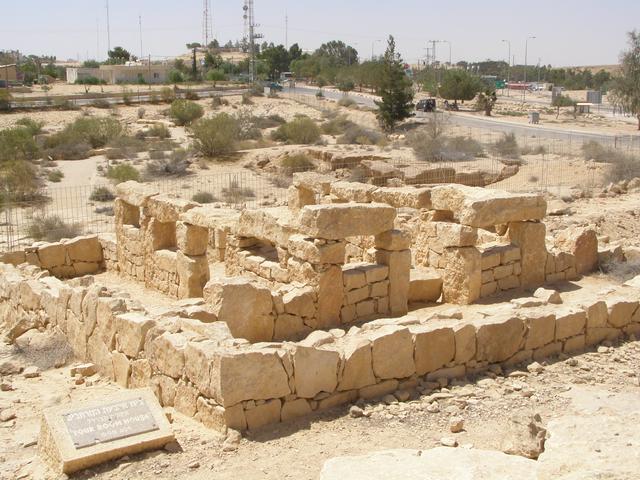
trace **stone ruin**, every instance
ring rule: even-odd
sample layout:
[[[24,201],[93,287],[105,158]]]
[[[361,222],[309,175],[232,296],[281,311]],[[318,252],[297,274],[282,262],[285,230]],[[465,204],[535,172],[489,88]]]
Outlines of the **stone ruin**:
[[[89,236],[53,243],[39,243],[24,251],[5,255],[0,264],[0,321],[10,342],[34,329],[62,331],[79,361],[93,362],[100,373],[127,388],[152,387],[161,403],[216,429],[255,429],[354,401],[373,398],[440,378],[457,378],[478,373],[495,364],[513,364],[575,351],[624,334],[640,333],[639,291],[631,286],[586,297],[566,306],[555,292],[536,288],[559,281],[572,280],[597,268],[599,251],[594,230],[569,229],[553,240],[545,235],[546,201],[538,195],[516,194],[459,185],[386,187],[335,181],[320,174],[296,174],[286,207],[238,211],[203,206],[158,193],[148,186],[130,182],[119,185],[115,209],[115,235]],[[107,270],[162,294],[169,306],[147,305],[117,286],[103,284],[100,276],[86,276]],[[464,305],[492,303],[491,296],[513,289],[512,302],[466,315],[461,308],[443,308],[443,304]]]

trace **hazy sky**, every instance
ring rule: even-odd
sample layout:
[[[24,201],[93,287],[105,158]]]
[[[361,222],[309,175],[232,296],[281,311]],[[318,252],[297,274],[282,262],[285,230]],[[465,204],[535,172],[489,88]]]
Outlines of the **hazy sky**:
[[[454,2],[423,0],[370,1],[356,0],[293,1],[289,0],[255,0],[256,19],[266,41],[285,43],[285,10],[289,16],[288,43],[298,42],[304,50],[312,50],[330,39],[341,39],[355,46],[363,57],[369,57],[373,46],[377,55],[382,52],[387,34],[393,34],[406,61],[414,62],[423,57],[428,40],[450,40],[453,60],[507,59],[507,45],[502,39],[510,39],[517,63],[524,63],[525,38],[530,34],[538,37],[530,41],[528,62],[556,65],[592,65],[616,63],[620,50],[625,47],[627,31],[640,27],[640,0],[567,0],[495,1],[459,0]],[[32,0],[28,1],[3,1],[0,49],[18,49],[23,52],[56,55],[59,59],[96,57],[98,50],[102,59],[106,56],[107,44],[105,0]],[[142,16],[142,52],[156,57],[171,56],[185,52],[184,43],[201,40],[202,0],[110,0],[111,46],[121,45],[139,56],[140,52],[138,17]],[[223,43],[243,36],[242,0],[212,0],[215,36]],[[448,44],[439,44],[437,58],[447,62],[449,55]]]

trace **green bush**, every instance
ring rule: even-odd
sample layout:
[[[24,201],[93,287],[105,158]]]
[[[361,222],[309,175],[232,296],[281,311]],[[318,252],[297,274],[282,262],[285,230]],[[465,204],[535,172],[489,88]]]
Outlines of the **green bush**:
[[[2,200],[12,202],[29,202],[41,199],[40,190],[42,183],[33,164],[25,160],[8,160],[0,163],[0,186],[2,193]]]
[[[213,203],[218,200],[214,197],[214,195],[208,192],[198,192],[192,196],[191,200],[198,203],[203,204],[208,204]]]
[[[175,84],[184,82],[184,76],[181,71],[175,70],[171,70],[168,74],[167,78],[170,83],[174,83]]]
[[[270,115],[266,117],[252,117],[252,121],[254,126],[259,129],[263,129],[274,128],[286,123],[286,120],[279,115],[275,114],[276,115]]]
[[[123,89],[122,95],[123,101],[124,104],[128,106],[132,105],[133,103],[131,92],[127,89]]]
[[[238,139],[242,141],[247,140],[258,140],[262,138],[262,133],[256,125],[257,119],[254,117],[249,109],[240,109],[235,116],[238,126]]]
[[[185,99],[190,100],[199,100],[199,94],[196,92],[191,90],[187,90],[185,93]]]
[[[151,126],[145,131],[145,136],[154,137],[162,139],[166,139],[171,137],[171,133],[169,129],[165,124],[161,123],[156,123]]]
[[[113,118],[107,117],[92,118],[90,117],[80,117],[62,131],[56,134],[50,136],[45,139],[44,145],[47,150],[46,154],[56,159],[71,159],[86,158],[89,148],[100,148],[105,146],[113,140],[121,136],[123,132],[123,128],[119,121]]]
[[[219,81],[223,81],[227,80],[227,77],[223,70],[219,70],[215,69],[207,72],[206,76],[206,80],[214,83],[214,84]]]
[[[272,139],[279,141],[283,141],[292,144],[311,144],[315,143],[320,139],[321,133],[320,129],[313,120],[307,117],[297,117],[297,118],[280,126],[276,131],[272,132]]]
[[[321,125],[322,132],[327,135],[338,136],[343,134],[346,130],[356,126],[356,124],[349,120],[343,115],[339,115],[335,117],[328,120]]]
[[[338,106],[349,108],[355,105],[357,105],[357,102],[351,98],[347,96],[343,96],[338,102]]]
[[[159,159],[154,159],[147,163],[146,168],[146,173],[151,177],[174,176],[183,176],[187,174],[190,163],[187,158],[187,152],[181,148],[172,152],[168,158],[164,157]]]
[[[237,140],[239,139],[239,126],[236,119],[225,113],[221,113],[211,118],[200,120],[193,125],[192,130],[194,137],[194,148],[205,156],[210,157],[232,153],[235,149]]]
[[[514,133],[504,133],[502,137],[494,143],[494,149],[497,154],[503,157],[514,159],[520,158],[520,149],[516,137]]]
[[[11,102],[12,98],[11,94],[6,91],[6,89],[0,89],[0,111],[10,111],[11,109]]]
[[[191,101],[179,99],[173,101],[171,105],[170,112],[171,117],[172,117],[177,125],[191,125],[196,120],[200,118],[204,115],[204,109],[199,105]]]
[[[23,160],[31,160],[36,159],[39,155],[39,148],[29,129],[19,126],[0,131],[0,161]]]
[[[119,183],[133,180],[134,181],[140,181],[140,175],[137,169],[131,165],[127,164],[120,164],[118,165],[109,167],[106,174],[107,178],[109,178]]]
[[[47,178],[50,182],[55,183],[59,183],[64,177],[64,176],[63,172],[58,169],[50,170],[47,174]]]
[[[452,160],[461,161],[468,160],[472,160],[477,157],[480,157],[484,155],[484,150],[482,144],[478,141],[470,137],[460,136],[451,137],[446,139],[446,153]]]
[[[166,103],[171,103],[176,99],[174,90],[168,87],[163,87],[160,92],[160,96],[163,102]]]
[[[21,126],[27,129],[32,136],[40,134],[45,124],[43,121],[36,121],[32,119],[27,117],[23,117],[16,121],[16,125]]]
[[[66,223],[57,215],[44,215],[38,215],[33,217],[27,229],[28,236],[39,242],[43,240],[50,242],[56,242],[63,238],[73,238],[79,236],[82,231],[79,225]]]
[[[104,186],[100,186],[95,188],[90,195],[89,200],[93,201],[102,202],[106,202],[111,201],[115,199],[115,195],[113,193],[109,188]]]
[[[296,172],[302,172],[314,170],[315,166],[308,156],[304,154],[297,154],[293,155],[288,155],[282,159],[281,163],[281,167],[290,175]]]
[[[138,152],[144,151],[146,147],[145,142],[135,137],[123,135],[115,138],[106,145],[110,148],[105,155],[109,160],[122,159],[133,159],[137,157]]]

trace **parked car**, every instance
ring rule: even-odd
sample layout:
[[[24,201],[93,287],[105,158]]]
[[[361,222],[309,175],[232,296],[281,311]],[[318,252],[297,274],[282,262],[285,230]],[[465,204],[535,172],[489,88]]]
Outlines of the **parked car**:
[[[272,82],[267,85],[271,90],[280,91],[284,90],[283,89],[283,87],[280,83],[276,82]]]
[[[426,112],[434,112],[436,109],[436,99],[430,98],[432,99],[423,99],[417,102],[416,109],[417,111]]]

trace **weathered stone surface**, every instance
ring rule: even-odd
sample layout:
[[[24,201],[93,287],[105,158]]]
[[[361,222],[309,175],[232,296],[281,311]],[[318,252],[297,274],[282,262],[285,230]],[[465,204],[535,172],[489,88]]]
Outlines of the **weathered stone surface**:
[[[391,394],[397,390],[398,390],[399,382],[395,379],[389,379],[376,384],[361,388],[358,392],[359,397],[366,400],[376,398],[380,398],[388,394]]]
[[[49,269],[55,267],[64,265],[66,261],[66,249],[61,243],[57,242],[42,245],[38,248],[37,253],[40,265],[44,269]]]
[[[183,375],[185,362],[184,353],[188,339],[184,334],[165,332],[150,343],[150,348],[147,354],[153,368],[157,371],[165,375],[178,379]]]
[[[375,236],[375,247],[379,249],[394,251],[405,250],[411,248],[411,239],[408,233],[400,230],[389,230]]]
[[[244,338],[252,342],[271,341],[274,333],[274,319],[272,315],[272,300],[270,290],[250,280],[241,278],[224,278],[210,281],[204,288],[204,297],[207,302],[220,321],[226,322],[234,337]]]
[[[193,256],[201,256],[206,254],[209,237],[209,232],[206,228],[189,224],[182,222],[178,222],[176,226],[176,232],[177,248],[186,255]]]
[[[555,336],[556,340],[560,340],[579,335],[583,333],[585,329],[587,317],[587,313],[585,311],[572,308],[566,308],[564,309],[558,309],[554,310],[556,318],[556,331]]]
[[[328,205],[315,205],[304,207],[301,211],[299,219],[299,227],[302,233],[313,237],[338,240],[353,236],[376,235],[393,228],[393,224],[396,214],[396,210],[388,205],[378,204],[330,204]]]
[[[149,199],[153,196],[159,193],[155,188],[147,184],[142,184],[134,181],[122,182],[116,186],[116,194],[119,199],[135,207],[144,207]]]
[[[474,247],[466,247],[464,248],[453,248],[445,249],[442,257],[442,261],[444,265],[443,284],[443,299],[446,303],[465,304],[471,304],[480,297],[482,283],[481,272],[481,256],[479,251]]]
[[[476,353],[476,327],[472,324],[468,324],[462,323],[453,327],[455,338],[455,358],[454,360],[456,364],[465,364],[474,358]]]
[[[371,193],[371,197],[374,202],[387,204],[397,208],[401,208],[405,207],[419,209],[431,209],[431,188],[427,187],[381,187]]]
[[[629,324],[633,315],[638,307],[638,300],[629,300],[625,297],[621,296],[607,296],[605,300],[608,312],[608,322],[612,327],[619,328],[623,327]]]
[[[502,316],[497,316],[476,323],[477,332],[476,336],[477,340],[477,360],[492,363],[497,363],[505,361],[518,352],[523,344],[526,329],[522,319]]]
[[[324,244],[315,243],[313,239],[300,235],[293,235],[289,238],[288,247],[290,254],[313,264],[342,264],[345,259],[345,242],[335,242]]]
[[[408,311],[408,305],[410,282],[411,250],[396,251],[376,250],[376,259],[377,263],[388,266],[389,270],[389,304],[390,310],[393,315],[405,315]]]
[[[555,315],[549,310],[543,308],[541,309],[528,309],[518,315],[522,318],[528,328],[525,350],[531,350],[542,347],[554,341],[555,335]]]
[[[331,187],[331,194],[342,200],[349,202],[366,203],[370,203],[372,199],[372,193],[377,188],[373,185],[363,183],[340,181],[336,182],[332,182]]]
[[[282,405],[281,416],[281,421],[284,422],[297,418],[306,416],[311,414],[312,410],[310,406],[308,401],[304,399],[297,399],[295,400],[286,402]]]
[[[261,405],[259,405],[252,409],[244,411],[249,430],[257,430],[267,425],[280,422],[281,416],[281,409],[282,405],[280,399],[273,399]]]
[[[289,237],[295,234],[298,226],[297,220],[289,209],[285,207],[276,207],[272,208],[256,210],[243,210],[237,223],[234,227],[235,234],[241,237],[256,238],[260,240],[268,241],[276,245],[287,245]]]
[[[197,206],[198,204],[167,194],[161,194],[150,197],[144,206],[146,215],[154,218],[163,223],[172,222],[177,222],[179,219],[181,214]]]
[[[316,328],[331,328],[340,324],[340,313],[343,303],[342,269],[338,266],[333,265],[320,274],[318,282],[318,306],[317,323]]]
[[[373,369],[375,376],[382,379],[403,378],[408,377],[416,372],[416,368],[413,355],[413,341],[411,333],[407,327],[401,327],[387,326],[380,329],[369,335],[372,343],[372,351]]]
[[[285,294],[282,299],[283,301],[285,313],[302,317],[312,318],[316,316],[315,298],[315,294],[312,288],[308,287],[296,288]]]
[[[284,397],[290,394],[289,379],[286,371],[277,351],[272,349],[256,349],[254,350],[221,350],[214,354],[213,363],[211,367],[211,382],[215,400],[222,406],[231,406],[245,400],[263,400]]]
[[[483,228],[513,222],[542,219],[546,214],[546,202],[542,196],[530,194],[513,194],[501,191],[452,184],[444,186],[437,186],[432,189],[431,198],[434,209],[451,211],[456,219],[463,225]]]
[[[342,391],[358,389],[376,383],[372,366],[372,361],[371,342],[364,338],[353,338],[347,338],[339,347],[342,354],[343,361],[342,374],[339,380],[338,390]]]
[[[455,338],[453,329],[449,328],[439,328],[435,326],[423,325],[418,325],[409,327],[414,339],[415,347],[415,361],[416,373],[421,376],[439,369],[443,367],[453,360],[456,353]]]
[[[425,451],[413,450],[389,450],[356,457],[339,457],[328,460],[324,465],[320,475],[320,480],[368,480],[375,479],[396,480],[414,479],[443,480],[458,479],[481,480],[502,480],[507,479],[536,480],[536,461],[495,451],[441,447]]]
[[[590,228],[570,227],[562,230],[556,239],[555,243],[556,247],[575,256],[576,268],[576,272],[580,275],[592,272],[598,267],[598,243],[596,231]]]
[[[297,346],[293,354],[293,358],[295,385],[295,392],[299,397],[306,398],[312,398],[320,392],[332,392],[337,388],[338,369],[340,358],[339,353],[335,351],[309,347]]]
[[[184,299],[187,298],[198,298],[203,296],[203,290],[210,277],[210,272],[207,256],[192,256],[186,255],[179,250],[176,255],[176,270],[178,277],[179,284],[178,289],[178,298]]]
[[[545,269],[547,254],[545,241],[546,231],[546,227],[543,223],[531,222],[513,222],[509,224],[508,235],[511,242],[520,248],[522,257],[521,262],[522,273],[520,277],[521,287],[526,288],[537,287],[545,283]]]
[[[157,323],[144,314],[135,312],[126,313],[116,316],[117,331],[116,338],[116,349],[131,358],[135,358],[141,350],[146,338],[147,332]]]
[[[436,271],[432,269],[411,269],[410,275],[409,302],[422,302],[426,303],[431,302],[436,302],[442,294],[443,282],[442,276]]]

